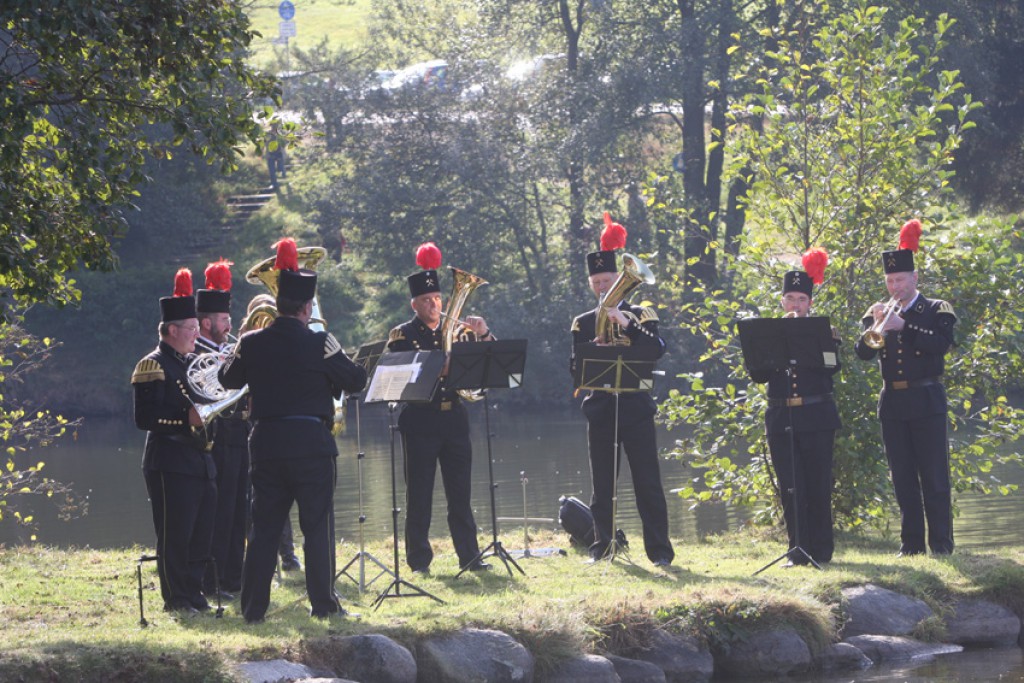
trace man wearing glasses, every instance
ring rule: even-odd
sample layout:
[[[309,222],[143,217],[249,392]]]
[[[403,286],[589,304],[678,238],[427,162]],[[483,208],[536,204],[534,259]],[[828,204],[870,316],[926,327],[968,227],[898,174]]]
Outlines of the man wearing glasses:
[[[165,610],[190,617],[211,608],[202,591],[203,572],[210,552],[216,502],[215,467],[210,453],[211,435],[207,435],[194,404],[195,399],[188,385],[186,371],[199,331],[190,272],[181,268],[175,278],[174,296],[161,298],[160,340],[157,348],[138,362],[131,379],[134,393],[134,417],[137,428],[147,431],[143,462],[143,468],[157,539],[158,573]]]

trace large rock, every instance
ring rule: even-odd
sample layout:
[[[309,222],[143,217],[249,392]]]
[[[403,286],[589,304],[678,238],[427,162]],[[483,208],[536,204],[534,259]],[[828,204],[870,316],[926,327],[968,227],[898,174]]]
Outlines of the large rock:
[[[612,663],[604,657],[593,655],[583,655],[563,661],[553,670],[541,679],[546,683],[622,683]]]
[[[607,659],[612,663],[621,683],[666,683],[665,673],[660,667],[650,662],[611,655],[607,655]]]
[[[802,673],[808,669],[812,661],[810,650],[802,638],[793,629],[781,629],[753,633],[743,640],[731,645],[728,652],[715,660],[715,668],[721,674],[739,677],[756,677]]]
[[[332,637],[328,639],[308,642],[306,646],[307,650],[315,656],[315,660],[323,662],[332,669],[337,675],[358,681],[372,681],[376,683],[415,683],[417,676],[417,666],[414,658],[408,649],[388,637],[377,634],[343,637]]]
[[[666,683],[704,683],[710,679],[714,670],[714,662],[711,654],[692,637],[675,635],[660,629],[652,631],[650,648],[637,653],[637,658],[657,665],[664,672]]]
[[[526,649],[507,634],[491,630],[465,629],[451,635],[424,640],[417,648],[418,681],[425,683],[531,683],[534,675],[534,658]]]
[[[951,642],[971,646],[1011,646],[1017,643],[1021,630],[1021,621],[1014,613],[1002,606],[983,600],[971,600],[959,601],[955,607],[953,616],[946,621],[947,639]]]
[[[932,610],[921,600],[905,596],[871,584],[843,589],[842,593],[848,604],[847,610],[849,618],[842,631],[843,638],[862,635],[902,636],[911,633],[920,621],[933,616]]]
[[[896,661],[930,659],[938,655],[958,653],[963,651],[963,647],[958,645],[925,643],[908,638],[893,636],[871,635],[860,635],[847,638],[842,642],[855,646],[875,663]]]
[[[317,672],[304,665],[287,661],[282,659],[274,660],[241,663],[237,665],[237,669],[245,679],[251,683],[288,683],[299,680],[313,678],[323,673]]]
[[[850,671],[867,669],[873,666],[873,661],[858,648],[848,643],[835,643],[826,648],[817,658],[817,667],[824,672]]]

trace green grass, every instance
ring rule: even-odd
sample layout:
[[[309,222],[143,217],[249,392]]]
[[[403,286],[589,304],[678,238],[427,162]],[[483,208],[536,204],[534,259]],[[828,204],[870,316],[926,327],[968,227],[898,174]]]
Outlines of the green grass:
[[[366,30],[371,8],[371,0],[292,0],[295,7],[296,36],[289,38],[289,47],[307,50],[318,44],[325,38],[336,48],[341,46],[350,47],[362,43],[367,37]],[[273,63],[275,50],[282,51],[284,46],[275,46],[271,40],[278,38],[280,17],[278,11],[279,2],[275,0],[261,0],[252,6],[249,14],[253,29],[263,36],[255,38],[251,46],[253,52],[251,60],[254,64],[265,66]]]
[[[389,599],[375,612],[370,604],[391,579],[383,575],[361,597],[354,583],[343,578],[337,583],[347,608],[362,616],[321,622],[309,619],[302,574],[284,574],[282,584],[274,588],[266,623],[248,627],[230,603],[222,620],[207,616],[178,622],[161,611],[154,564],[144,564],[144,599],[149,627],[140,628],[134,563],[143,548],[106,551],[53,549],[42,547],[0,549],[0,622],[5,624],[0,660],[0,681],[27,675],[26,681],[50,671],[73,680],[231,680],[230,661],[281,657],[313,664],[331,664],[328,636],[380,632],[410,646],[423,637],[471,625],[504,630],[533,651],[542,669],[564,656],[583,651],[610,651],[625,654],[643,645],[645,634],[657,624],[699,635],[717,648],[751,630],[787,625],[797,628],[815,648],[834,638],[842,586],[871,582],[924,599],[941,612],[959,595],[993,598],[1020,613],[1024,606],[1024,551],[958,552],[949,558],[894,558],[892,544],[869,539],[840,537],[835,561],[822,572],[806,568],[784,569],[778,564],[756,577],[751,574],[782,552],[781,538],[763,532],[749,531],[678,547],[676,564],[666,572],[652,567],[638,547],[631,552],[635,566],[621,561],[587,566],[562,534],[538,533],[531,542],[532,547],[558,546],[569,549],[567,556],[521,560],[527,575],[510,577],[499,562],[493,572],[455,577],[457,570],[450,542],[435,539],[436,556],[430,577],[402,573],[402,577],[446,601],[444,606],[424,597]],[[390,567],[393,555],[390,543],[373,543],[366,549]],[[343,542],[336,553],[340,564],[347,562],[358,548]],[[942,632],[931,623],[917,635],[938,638]],[[520,547],[521,535],[510,530],[505,547]]]

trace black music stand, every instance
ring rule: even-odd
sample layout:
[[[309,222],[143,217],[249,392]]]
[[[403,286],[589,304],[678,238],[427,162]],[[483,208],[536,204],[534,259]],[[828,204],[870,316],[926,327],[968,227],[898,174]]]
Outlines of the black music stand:
[[[627,547],[618,539],[617,526],[617,488],[621,449],[618,437],[619,427],[619,395],[626,392],[652,391],[653,387],[654,368],[656,363],[655,350],[641,346],[620,346],[586,343],[575,346],[576,361],[574,379],[576,390],[582,389],[612,393],[615,397],[612,513],[611,526],[611,537],[603,555],[597,559],[613,561],[621,554],[631,564]]]
[[[364,593],[367,587],[385,574],[395,575],[383,563],[371,554],[365,551],[364,538],[364,526],[366,519],[364,512],[363,481],[362,463],[365,457],[361,444],[360,393],[350,394],[349,398],[355,406],[356,421],[357,451],[358,507],[359,511],[358,522],[359,551],[349,561],[334,577],[335,582],[342,574],[356,583],[360,594]],[[377,341],[360,346],[352,361],[365,369],[368,376],[372,376],[386,345],[386,341]],[[374,563],[380,570],[372,579],[366,581],[366,561]],[[351,574],[348,570],[358,561],[358,577]]]
[[[527,339],[517,340],[500,340],[485,342],[461,342],[453,344],[450,356],[447,387],[457,390],[485,390],[491,388],[516,388],[521,386],[525,367]],[[524,571],[504,548],[497,535],[497,520],[495,494],[497,486],[494,482],[491,433],[489,414],[489,401],[484,397],[492,527],[492,542],[458,572],[456,579],[485,557],[488,551],[503,562],[509,574],[513,575],[509,563],[525,575]]]
[[[387,598],[428,597],[442,604],[443,600],[405,580],[401,579],[398,538],[398,519],[400,511],[397,504],[397,487],[395,469],[396,458],[395,437],[397,426],[394,419],[397,402],[429,402],[436,390],[445,361],[445,353],[441,351],[404,351],[387,353],[381,356],[366,394],[366,403],[385,402],[389,403],[389,420],[394,560],[393,581],[378,595],[373,604],[376,611]],[[408,587],[412,592],[402,594],[402,586]]]
[[[757,318],[738,321],[737,326],[746,367],[752,375],[783,371],[789,376],[797,365],[803,368],[835,367],[837,363],[836,343],[833,337],[829,317],[806,317],[802,318]],[[795,438],[792,426],[793,422],[792,405],[787,410],[788,425],[785,430],[789,437],[792,483],[794,536],[797,544],[752,574],[757,575],[784,559],[802,556],[813,566],[820,570],[820,566],[800,544],[800,518],[802,514],[797,477]]]

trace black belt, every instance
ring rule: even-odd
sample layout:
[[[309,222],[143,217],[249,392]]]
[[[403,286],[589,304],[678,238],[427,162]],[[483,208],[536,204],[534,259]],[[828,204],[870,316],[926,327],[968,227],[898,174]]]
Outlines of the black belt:
[[[903,380],[885,381],[884,386],[885,389],[904,390],[909,388],[936,385],[940,385],[940,380],[936,377],[913,380]]]
[[[313,415],[288,415],[286,416],[275,416],[259,418],[255,420],[256,425],[262,422],[291,421],[311,421],[326,425],[328,424],[328,420],[324,417]]]
[[[833,400],[833,393],[823,394],[806,396],[785,398],[769,398],[768,403],[769,407],[797,407],[819,403]]]
[[[212,442],[197,436],[188,436],[180,434],[164,434],[159,436],[187,446],[193,449],[206,452],[212,449]]]

